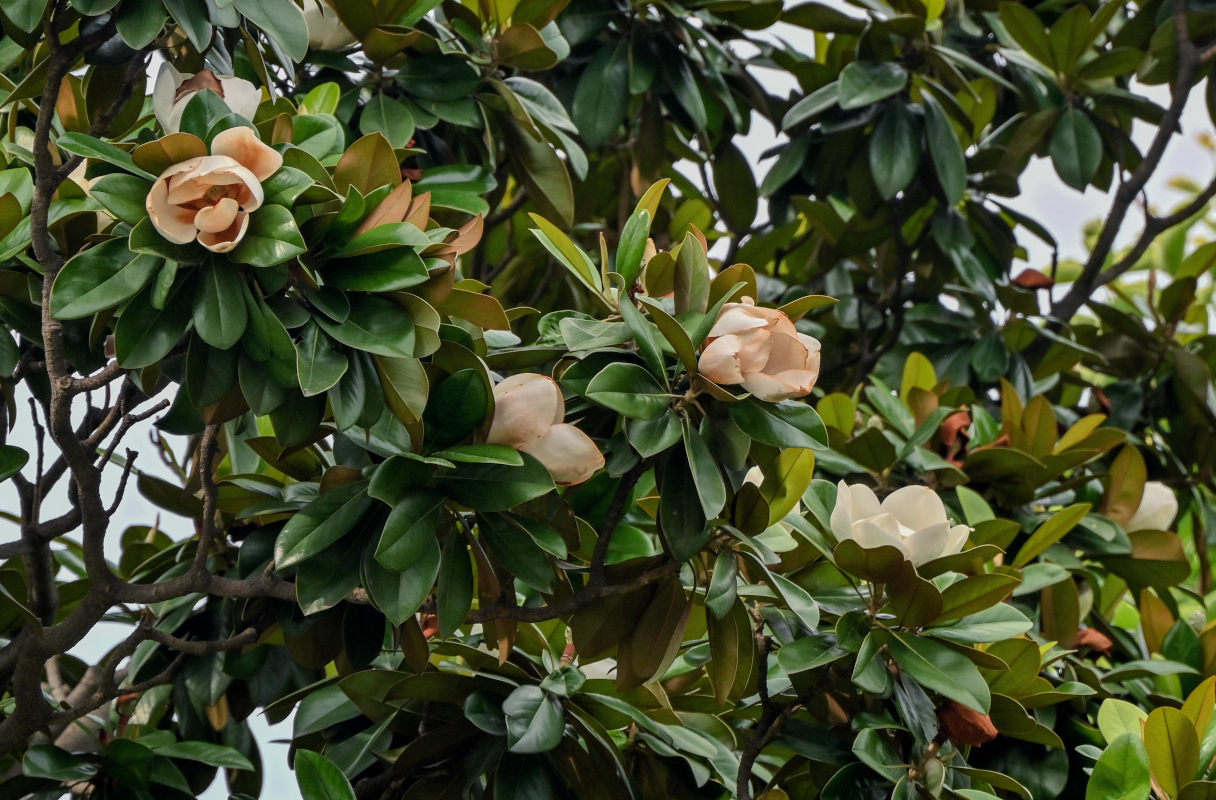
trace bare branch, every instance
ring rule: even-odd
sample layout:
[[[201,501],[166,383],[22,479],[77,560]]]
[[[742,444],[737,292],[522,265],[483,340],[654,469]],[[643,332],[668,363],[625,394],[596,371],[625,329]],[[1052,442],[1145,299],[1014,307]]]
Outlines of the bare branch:
[[[1119,187],[1098,237],[1080,276],[1062,298],[1052,304],[1051,313],[1058,324],[1065,324],[1090,297],[1095,289],[1113,279],[1102,280],[1099,275],[1106,264],[1128,212],[1159,165],[1180,121],[1201,61],[1201,55],[1190,38],[1186,0],[1173,0],[1175,31],[1178,54],[1178,68],[1172,91],[1172,99],[1143,158],[1129,177]],[[1130,263],[1135,262],[1153,240],[1167,225],[1157,230],[1146,238],[1143,234],[1137,245],[1140,249]],[[1130,268],[1129,264],[1122,267],[1120,274]]]

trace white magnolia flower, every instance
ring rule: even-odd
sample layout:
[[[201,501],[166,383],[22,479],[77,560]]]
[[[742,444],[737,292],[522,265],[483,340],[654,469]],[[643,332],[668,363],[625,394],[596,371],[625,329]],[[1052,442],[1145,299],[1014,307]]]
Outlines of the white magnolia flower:
[[[233,250],[247,232],[250,213],[260,207],[264,198],[262,182],[282,166],[282,155],[261,142],[250,128],[239,126],[222,132],[214,138],[211,149],[212,155],[191,158],[169,167],[157,178],[146,200],[146,207],[153,225],[162,236],[178,245],[197,241],[210,251],[221,253]]]
[[[1145,484],[1140,504],[1131,518],[1124,527],[1128,531],[1151,530],[1169,530],[1178,511],[1178,502],[1174,492],[1162,482],[1148,480]]]
[[[357,38],[343,23],[334,9],[323,0],[303,0],[303,14],[307,26],[310,46],[315,49],[332,51],[342,49],[356,42]]]
[[[543,464],[559,485],[574,485],[587,480],[605,465],[604,457],[590,438],[576,427],[564,422],[565,410],[561,388],[549,377],[532,373],[523,373],[507,378],[494,388],[495,411],[487,437],[487,443],[508,446],[531,455]]]
[[[744,298],[742,303],[727,303],[709,333],[698,364],[699,371],[708,379],[721,385],[741,384],[745,390],[762,400],[773,402],[808,395],[818,377],[820,366],[820,341],[798,332],[789,317],[780,310],[756,306],[751,298]]]
[[[896,490],[880,503],[872,490],[865,485],[849,485],[842,481],[838,485],[837,499],[831,517],[831,528],[838,542],[851,539],[864,548],[875,548],[886,545],[896,547],[915,565],[960,552],[965,545],[970,529],[967,525],[951,525],[940,497],[933,490],[923,486],[909,486]]]
[[[165,134],[175,133],[180,130],[181,117],[188,102],[198,91],[209,90],[220,96],[233,112],[251,120],[262,100],[262,91],[249,81],[231,76],[217,76],[207,68],[194,75],[184,75],[168,63],[163,63],[157,76],[152,97],[153,110]]]

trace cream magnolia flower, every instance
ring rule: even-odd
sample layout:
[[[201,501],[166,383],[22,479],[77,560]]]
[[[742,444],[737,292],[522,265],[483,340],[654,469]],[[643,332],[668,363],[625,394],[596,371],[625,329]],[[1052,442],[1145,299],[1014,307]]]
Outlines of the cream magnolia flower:
[[[181,117],[188,102],[198,91],[209,90],[221,97],[233,112],[251,120],[262,100],[262,91],[248,80],[227,76],[217,76],[207,68],[194,75],[184,75],[168,63],[164,63],[157,76],[152,98],[154,114],[166,134],[179,132]]]
[[[146,207],[153,225],[166,239],[177,244],[187,244],[196,240],[209,250],[219,253],[232,251],[244,236],[248,226],[250,213],[261,206],[264,196],[261,183],[282,166],[282,155],[261,142],[251,129],[241,126],[221,132],[213,139],[211,155],[192,158],[169,167],[157,178],[146,200]]]
[[[960,552],[965,544],[970,530],[967,525],[951,525],[943,503],[934,491],[924,486],[909,486],[896,490],[880,503],[872,490],[865,485],[849,485],[841,480],[830,522],[833,533],[839,542],[850,538],[863,548],[875,548],[886,545],[896,547],[915,565]]]
[[[571,485],[583,482],[605,465],[604,457],[590,438],[578,428],[564,422],[565,408],[561,388],[549,377],[532,373],[524,373],[508,377],[494,388],[495,411],[487,437],[488,443],[508,446],[531,455],[545,466],[559,485]]]
[[[710,331],[698,365],[700,373],[717,384],[741,384],[743,388],[762,400],[774,401],[805,396],[810,392],[818,376],[820,367],[820,344],[818,340],[798,332],[787,315],[779,310],[755,306],[751,298],[744,298],[742,303],[727,303]]]
[[[1178,502],[1173,490],[1160,481],[1147,481],[1145,485],[1140,504],[1131,518],[1124,527],[1126,531],[1152,530],[1169,530],[1178,510]]]
[[[357,41],[357,37],[345,26],[334,9],[323,0],[303,0],[303,14],[307,26],[310,46],[319,50],[337,50],[350,45]]]

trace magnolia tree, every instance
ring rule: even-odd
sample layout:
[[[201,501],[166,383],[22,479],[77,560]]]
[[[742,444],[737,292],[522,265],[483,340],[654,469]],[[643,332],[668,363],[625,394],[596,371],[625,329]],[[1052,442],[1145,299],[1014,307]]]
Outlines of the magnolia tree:
[[[11,531],[0,548],[0,754],[4,797],[193,798],[219,780],[234,798],[279,797],[248,721],[291,719],[290,763],[306,800],[366,798],[794,798],[1192,800],[1216,796],[1216,643],[1208,537],[1216,518],[1216,340],[1209,333],[1215,242],[1204,242],[1216,182],[1176,181],[1182,199],[1144,196],[1190,100],[1200,105],[1216,51],[1216,12],[1199,0],[1104,2],[672,0],[205,0],[6,0],[0,7],[0,387],[0,471]],[[1108,191],[1083,262],[1022,263],[1031,237],[1056,247],[1043,222],[1008,205],[1033,157],[1048,158],[1064,186]],[[737,141],[762,119],[785,133],[756,168]],[[133,492],[160,510],[133,519]],[[795,90],[774,95],[774,71]]]

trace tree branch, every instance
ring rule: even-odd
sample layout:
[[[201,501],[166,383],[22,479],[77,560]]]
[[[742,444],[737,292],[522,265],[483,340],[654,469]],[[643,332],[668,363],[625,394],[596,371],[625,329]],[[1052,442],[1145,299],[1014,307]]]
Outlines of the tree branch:
[[[1100,233],[1080,276],[1062,298],[1052,303],[1051,314],[1059,324],[1066,324],[1090,297],[1095,289],[1113,279],[1101,280],[1100,274],[1109,257],[1128,211],[1159,165],[1179,123],[1197,73],[1201,58],[1190,38],[1186,0],[1173,0],[1175,31],[1178,54],[1178,72],[1174,83],[1171,102],[1164,115],[1144,157],[1127,180],[1119,186]],[[1143,234],[1137,246],[1143,245],[1140,254],[1165,227],[1145,238]],[[1123,272],[1130,268],[1129,264],[1121,267]],[[1131,263],[1140,258],[1138,253]]]

